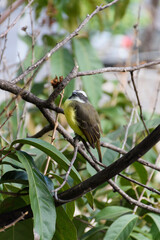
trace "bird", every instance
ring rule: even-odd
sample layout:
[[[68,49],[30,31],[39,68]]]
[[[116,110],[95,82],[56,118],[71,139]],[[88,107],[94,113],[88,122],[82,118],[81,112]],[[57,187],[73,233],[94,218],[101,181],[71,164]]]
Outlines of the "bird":
[[[101,127],[99,116],[97,112],[93,106],[89,101],[87,95],[84,91],[80,90],[74,90],[71,95],[64,103],[64,113],[68,123],[70,126],[74,131],[76,135],[80,136],[81,140],[84,142],[88,142],[89,144],[92,148],[96,148],[98,153],[100,163],[101,161],[102,163],[102,156],[100,146],[100,133],[102,132]]]

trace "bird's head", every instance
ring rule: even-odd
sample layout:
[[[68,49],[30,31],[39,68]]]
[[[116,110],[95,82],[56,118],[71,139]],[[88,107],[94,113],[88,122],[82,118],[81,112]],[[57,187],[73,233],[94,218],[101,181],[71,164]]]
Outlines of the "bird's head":
[[[75,90],[71,93],[73,94],[69,97],[70,100],[74,100],[82,103],[87,103],[88,102],[88,98],[85,92],[81,90]]]

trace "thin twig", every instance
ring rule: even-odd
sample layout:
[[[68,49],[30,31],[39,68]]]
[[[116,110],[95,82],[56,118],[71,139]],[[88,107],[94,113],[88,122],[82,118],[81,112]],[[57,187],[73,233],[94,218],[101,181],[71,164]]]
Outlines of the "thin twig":
[[[147,186],[149,184],[154,173],[154,170],[152,170],[150,174],[146,183]],[[145,192],[145,190],[144,188],[138,200],[140,203],[142,199]],[[155,165],[157,163],[160,157],[160,153],[156,160]],[[134,214],[137,210],[138,206],[135,206],[134,210]]]
[[[129,196],[121,189],[111,180],[109,181],[111,182],[109,182],[112,187],[125,199],[131,204],[133,204],[144,209],[146,209],[153,212],[160,214],[160,210],[153,207],[149,205],[147,205],[143,203],[136,200]]]
[[[53,129],[53,126],[49,125],[46,126],[40,130],[40,131],[35,134],[31,136],[28,135],[27,137],[30,138],[39,138],[43,136],[45,134]],[[15,149],[20,150],[21,148],[24,144],[21,143],[19,144],[15,147]]]
[[[127,141],[129,128],[131,125],[133,118],[134,113],[134,109],[133,107],[131,114],[129,122],[126,127],[124,140],[122,146],[122,150],[124,150],[125,146]],[[117,180],[117,176],[115,176],[115,183]],[[123,155],[121,152],[120,157]]]
[[[107,143],[101,142],[101,146],[104,147],[108,148],[119,153],[124,155],[124,154],[128,153],[124,150],[122,150],[122,149],[115,146],[111,144]],[[156,165],[146,161],[140,158],[137,160],[137,161],[142,164],[155,170],[160,171],[160,167],[156,166]]]
[[[17,107],[17,105],[15,105],[11,111],[10,109],[10,111],[4,122],[1,124],[0,129],[1,129],[10,118]]]
[[[91,191],[98,186],[119,173],[136,160],[152,148],[160,139],[160,125],[151,133],[140,143],[130,151],[123,157],[118,160],[112,164],[107,168],[103,170],[99,173],[94,176],[93,176],[79,184],[59,194],[58,197],[68,202],[72,199],[76,199],[82,196],[88,192],[89,191]],[[156,213],[160,213],[160,210],[139,202],[131,198],[124,192],[120,189],[118,189],[120,194],[127,200],[132,204],[136,204],[141,207],[148,210],[152,211]],[[70,142],[74,145],[73,140],[65,130],[59,125],[58,128],[59,132]],[[16,210],[16,213],[20,213],[19,214],[27,209],[29,212],[29,217],[33,217],[31,210],[30,205],[27,205],[27,206]],[[59,206],[65,203],[60,202],[60,203],[55,200],[55,204],[57,208]],[[43,112],[47,119],[50,119],[50,116],[47,116],[48,112],[48,109],[47,112]],[[117,188],[116,184],[113,181],[113,188]],[[6,219],[8,220],[8,215],[7,213]],[[86,153],[86,157],[88,158],[88,156]]]
[[[1,80],[0,81],[0,89],[7,91],[16,95],[17,95],[21,96],[23,100],[24,100],[37,106],[38,108],[40,105],[41,109],[42,107],[50,109],[56,111],[54,112],[64,113],[63,109],[59,108],[53,103],[51,104],[46,102],[48,101],[44,100],[43,100],[39,98],[30,92],[26,90],[25,91],[25,86],[22,88],[19,87],[14,84],[10,83],[9,81]],[[10,100],[10,101],[6,107],[7,109],[11,103],[18,97],[16,96],[14,98]],[[33,78],[34,76],[38,70],[39,69],[37,69],[32,76]],[[5,108],[0,114],[1,115],[5,112]],[[30,79],[31,81],[31,78]]]
[[[24,8],[21,12],[15,19],[10,26],[8,26],[7,30],[1,34],[0,33],[0,38],[1,38],[5,37],[8,33],[14,26],[19,20],[24,13],[25,13],[26,9],[28,9],[28,7],[32,4],[34,0],[33,0],[29,1],[29,2]]]
[[[153,116],[156,110],[157,105],[158,101],[158,99],[160,91],[160,82],[159,80],[158,85],[156,93],[156,96],[153,109],[150,119],[152,119]]]
[[[75,142],[74,153],[73,157],[70,163],[70,165],[67,172],[66,173],[65,178],[63,182],[59,187],[54,190],[54,198],[55,196],[56,201],[61,202],[66,202],[63,200],[59,199],[58,195],[57,195],[59,190],[62,189],[62,188],[66,183],[68,179],[70,173],[73,165],[76,159],[78,150],[78,142],[79,142],[78,138],[75,138]]]
[[[160,191],[157,190],[151,187],[148,187],[148,186],[137,181],[126,176],[122,174],[117,174],[120,176],[131,182],[132,182],[140,186],[149,190],[150,191],[157,193],[159,195],[160,195]]]
[[[22,74],[15,78],[10,82],[15,83],[16,83],[23,79],[29,72],[33,71],[33,70],[41,65],[47,60],[51,57],[51,55],[68,42],[77,35],[78,35],[79,31],[90,21],[90,19],[100,11],[101,11],[109,7],[119,1],[120,0],[115,0],[110,3],[103,6],[97,6],[97,7],[89,16],[89,13],[82,23],[78,26],[76,30],[70,34],[63,40],[61,42],[57,43],[55,47],[53,48],[43,57],[31,66],[26,69]]]
[[[131,125],[133,118],[134,113],[134,109],[133,107],[131,114],[129,122],[126,127],[124,140],[122,146],[122,148],[120,149],[124,150],[125,146],[127,141],[129,128]],[[121,158],[122,153],[120,156]]]
[[[4,39],[4,45],[1,51],[0,58],[0,64],[2,62],[3,56],[6,48],[7,42],[7,34]],[[10,14],[9,16],[7,26],[8,29],[10,22]],[[10,6],[10,8],[11,8],[11,7]]]
[[[3,85],[7,85],[7,83],[8,83],[8,91],[9,89],[9,88],[14,90],[18,90],[16,92],[14,91],[15,92],[9,91],[11,92],[15,94],[15,95],[8,103],[0,113],[0,117],[7,109],[12,103],[13,102],[19,97],[17,96],[21,96],[22,94],[26,94],[25,89],[27,86],[32,80],[35,76],[38,70],[38,68],[33,74],[27,81],[25,85],[24,84],[23,88],[20,88],[16,86],[15,87],[14,85],[12,89],[12,83],[11,85],[9,82],[4,83],[1,82],[3,87]],[[27,93],[29,93],[28,91]]]
[[[10,16],[10,14],[20,6],[25,0],[18,0],[13,3],[12,4],[12,5],[7,8],[9,9],[4,10],[6,11],[2,13],[0,17],[0,24],[1,24],[5,21],[8,16]]]
[[[87,151],[90,155],[94,162],[98,165],[102,167],[106,167],[104,164],[98,161],[97,160],[96,158],[92,153],[89,146],[85,140],[84,141],[82,137],[81,139]]]
[[[27,211],[23,213],[21,213],[23,214],[11,223],[7,225],[0,229],[0,232],[3,232],[7,229],[13,226],[18,222],[21,220],[23,220],[26,215],[28,215],[28,211]]]
[[[62,79],[64,80],[60,83],[59,84],[48,98],[46,101],[46,104],[49,105],[53,103],[54,101],[58,96],[61,92],[67,85],[71,80],[77,76],[78,68],[79,68],[76,62],[75,61],[75,65],[71,71],[65,78],[66,79]]]
[[[0,158],[0,162],[9,155],[10,155],[11,151],[8,151],[4,156]],[[3,147],[3,149],[4,149],[4,148]]]
[[[147,186],[137,181],[126,176],[122,174],[117,174],[120,176],[128,180],[129,181],[130,181],[147,189],[160,195],[160,191],[157,190],[153,188]],[[96,163],[104,168],[108,167],[102,163],[98,162],[94,156],[91,152],[88,145],[87,146],[87,142],[85,145],[85,142],[83,142],[88,152],[91,156],[95,163]],[[108,183],[110,181],[109,179]]]
[[[55,135],[58,124],[58,120],[59,114],[57,113],[56,115],[54,127],[52,134],[51,141],[52,146],[55,139]],[[45,175],[46,175],[49,165],[51,158],[52,157],[48,156],[47,162],[45,167],[44,174]],[[64,92],[64,88],[61,94],[60,92],[60,99],[58,107],[60,108],[62,103]]]
[[[0,116],[4,113],[14,100],[18,98],[19,95],[23,94],[25,89],[27,85],[28,84],[30,83],[36,74],[38,70],[38,68],[28,80],[22,89],[21,88],[17,95],[12,98],[7,105],[2,111],[0,114]],[[12,115],[12,114],[16,108],[17,106],[16,104],[14,108],[13,106],[13,109],[9,112],[8,116],[4,122],[0,127],[0,129],[1,129]]]
[[[138,93],[135,83],[133,73],[133,71],[130,72],[131,76],[131,79],[135,93],[137,100],[140,111],[140,117],[145,129],[147,133],[148,135],[149,133],[149,132],[143,118],[142,106],[141,105]]]
[[[15,192],[11,192],[1,191],[0,189],[0,193],[6,195],[17,197],[18,196],[25,196],[29,194],[30,193],[23,193]]]
[[[92,75],[100,74],[108,72],[133,72],[141,69],[146,68],[160,64],[160,59],[157,60],[156,60],[146,63],[137,65],[137,66],[121,67],[108,67],[92,70],[91,70],[80,72],[77,73],[77,77],[83,76],[87,76]]]

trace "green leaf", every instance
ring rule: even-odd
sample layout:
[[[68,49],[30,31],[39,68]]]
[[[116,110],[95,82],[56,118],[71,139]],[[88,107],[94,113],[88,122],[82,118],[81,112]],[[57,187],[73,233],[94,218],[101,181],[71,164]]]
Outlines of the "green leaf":
[[[34,159],[35,164],[40,171],[40,172],[44,172],[46,165],[46,163],[47,155],[39,149],[37,148],[31,148],[29,151],[29,152],[32,156],[33,153]]]
[[[94,236],[97,232],[104,230],[108,229],[106,228],[109,228],[104,225],[100,225],[102,226],[97,226],[93,228],[84,234],[81,238],[81,240],[88,240],[86,239],[90,238],[93,239],[90,237]]]
[[[149,233],[150,227],[148,227],[148,224],[146,224],[143,226],[142,227],[140,223],[138,228],[138,226],[135,226],[133,231],[130,236],[133,236],[131,235],[136,233],[139,234],[139,233],[144,236],[144,240],[145,238],[145,237],[150,240],[151,238],[152,240],[152,236],[150,232]]]
[[[43,152],[50,156],[55,161],[65,170],[67,171],[69,167],[70,163],[66,157],[52,145],[47,142],[44,141],[40,139],[32,138],[25,138],[23,139],[16,140],[12,143],[11,147],[12,146],[17,143],[29,144],[30,145],[35,147],[39,149]],[[79,183],[81,182],[81,178],[79,174],[73,165],[70,175],[77,183]]]
[[[132,232],[130,236],[135,240],[149,240],[152,238],[149,238],[140,233],[137,233],[133,232],[133,234]]]
[[[122,125],[126,124],[126,120],[125,117],[126,113],[121,107],[117,107],[117,104],[116,106],[112,106],[106,107],[106,106],[100,109],[99,112],[105,115],[107,120],[108,119],[113,122],[111,123],[115,126],[124,126]]]
[[[119,206],[108,206],[106,207],[96,214],[95,218],[97,222],[98,221],[103,219],[107,220],[114,219],[120,217],[120,216],[130,212],[132,212],[132,210],[131,209]]]
[[[18,158],[26,169],[28,175],[29,185],[29,195],[34,218],[34,235],[40,238],[40,240],[51,240],[55,231],[56,215],[56,213],[53,198],[50,193],[43,176],[36,167],[31,156],[24,152],[17,151],[16,154]]]
[[[48,188],[48,189],[53,197],[54,193],[54,186],[52,180],[46,176],[42,176],[44,177],[44,180]]]
[[[93,204],[94,202],[93,197],[91,192],[87,192],[89,193],[86,193],[86,196],[88,203],[93,210]]]
[[[123,216],[122,216],[112,223],[107,232],[104,238],[104,240],[121,240],[128,239],[128,238],[134,227],[138,218],[138,217],[132,214],[128,214]]]
[[[84,215],[78,215],[73,218],[73,222],[75,226],[77,231],[78,239],[81,239],[81,237],[84,233],[87,226],[88,227],[89,222],[87,217]]]
[[[5,183],[12,183],[28,184],[28,177],[26,172],[24,171],[19,171],[13,170],[11,171],[6,172],[3,176],[2,176],[0,180],[0,184]]]
[[[82,71],[92,70],[101,68],[103,67],[94,50],[90,43],[87,39],[82,38],[80,39],[73,39],[73,44],[75,56],[79,66],[79,70]],[[98,106],[98,101],[100,100],[102,92],[102,84],[103,80],[102,75],[101,75],[97,74],[99,75],[87,76],[82,77],[83,85],[84,88],[92,104],[96,107]]]
[[[8,197],[3,200],[0,204],[0,214],[7,212],[9,212],[17,209],[18,208],[24,207],[26,204],[26,203],[21,197],[17,197],[13,196],[15,197]]]
[[[11,240],[32,240],[34,239],[33,232],[33,221],[32,219],[28,219],[24,221],[21,221],[17,223],[13,226],[3,232],[0,232],[0,239],[3,240],[8,240],[6,239]]]
[[[1,166],[3,163],[3,171],[5,172],[10,171],[14,169],[19,169],[24,170],[26,169],[22,168],[22,164],[16,160],[14,159],[15,157],[14,155],[14,158],[8,157],[5,157],[5,160],[1,161],[0,164]],[[8,151],[5,151],[7,152],[3,155],[8,154]]]
[[[109,166],[111,164],[118,158],[119,154],[119,153],[114,151],[111,149],[106,149],[106,150],[103,156],[103,163],[107,166]]]
[[[130,1],[131,0],[124,0],[126,1],[121,1],[116,4],[115,7],[115,16],[114,17],[115,21],[120,21],[123,17],[124,16]]]
[[[131,136],[136,133],[144,131],[144,126],[142,122],[138,122],[138,123],[131,125],[128,130],[128,136]],[[113,140],[115,140],[120,137],[124,138],[125,130],[125,128],[124,127],[120,127],[120,128],[113,132],[107,135],[107,137]],[[160,118],[155,118],[157,119],[150,120],[146,120],[145,123],[148,129],[156,128],[160,123]]]
[[[56,209],[57,215],[56,230],[55,234],[53,238],[53,240],[77,240],[77,234],[76,229],[73,223],[67,215],[63,207],[59,207],[57,208]]]
[[[146,184],[148,178],[148,174],[144,166],[138,162],[134,162],[133,165],[135,169],[137,174],[138,174],[141,181],[141,183]]]
[[[64,48],[62,48],[57,51],[51,56],[51,74],[54,79],[56,75],[57,76],[63,76],[64,78],[70,73],[74,66],[74,63],[73,58],[68,49]],[[66,88],[65,86],[64,100],[70,96],[73,91],[75,87],[75,79],[72,79],[67,86]]]
[[[42,46],[35,45],[34,48],[34,50],[35,62],[39,60],[45,53],[44,47]],[[26,69],[32,64],[32,52],[29,48],[27,55],[27,56],[23,62],[23,68]],[[18,71],[18,75],[20,75],[23,71],[21,67],[20,67]],[[28,46],[29,44],[31,48],[32,44],[32,42],[31,38],[29,43],[28,41]]]
[[[66,203],[66,213],[71,220],[72,220],[74,215],[75,209],[75,202],[73,201]],[[52,175],[56,180],[57,178],[57,181],[61,184],[63,183],[64,179],[60,177],[60,176],[56,174],[52,174]],[[62,187],[61,191],[64,191],[70,188],[69,184],[66,182],[66,184]]]
[[[160,233],[160,216],[157,214],[153,213],[149,213],[145,215],[148,216],[153,220],[153,221],[157,227]]]
[[[158,229],[156,224],[153,222],[152,223],[150,233],[150,235],[153,237],[150,239],[155,240],[159,239],[160,233],[159,229]]]

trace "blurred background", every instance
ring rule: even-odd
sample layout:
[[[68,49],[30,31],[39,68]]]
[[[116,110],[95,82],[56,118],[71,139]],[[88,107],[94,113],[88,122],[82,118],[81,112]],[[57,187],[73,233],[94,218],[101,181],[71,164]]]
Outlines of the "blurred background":
[[[34,84],[31,84],[31,91],[39,97],[46,98],[51,92],[50,82],[53,77],[63,75],[64,77],[70,72],[74,65],[75,58],[79,65],[79,71],[83,71],[101,68],[101,67],[132,66],[145,63],[159,59],[160,55],[160,5],[158,0],[127,0],[121,1],[92,18],[86,26],[80,31],[79,35],[59,50],[44,64],[39,69],[34,80]],[[1,53],[0,78],[10,80],[22,73],[27,67],[31,65],[43,56],[60,41],[77,28],[87,15],[91,13],[98,4],[105,4],[110,1],[100,1],[96,0],[84,1],[51,0],[41,1],[36,1],[21,14],[25,6],[28,2],[21,0],[14,1],[0,0],[0,36],[0,45]],[[105,119],[102,118],[102,126],[105,133],[127,123],[127,114],[130,114],[129,108],[137,105],[137,101],[130,77],[129,73],[108,72],[103,74],[79,78],[71,81],[65,90],[64,100],[69,96],[74,89],[84,89],[87,93],[92,104],[96,107],[100,114],[105,115]],[[149,68],[145,68],[135,72],[135,80],[144,116],[148,120],[152,115],[160,113],[160,99],[159,95],[160,89],[160,69],[158,64]],[[2,104],[11,95],[0,90],[0,100]],[[15,25],[8,31],[7,35],[3,35],[15,20]],[[39,122],[33,123],[35,129],[39,126]],[[30,108],[34,112],[31,105],[27,103],[26,106]],[[19,21],[17,17],[22,14]],[[22,80],[19,84],[23,84]]]
[[[140,63],[144,63],[158,59],[160,55],[160,8],[158,0],[144,0],[146,1],[127,0],[119,3],[94,17],[80,33],[78,37],[79,43],[74,40],[65,46],[64,57],[66,62],[68,57],[71,61],[65,66],[60,66],[61,70],[55,71],[54,66],[55,60],[57,65],[65,65],[54,57],[43,66],[36,78],[36,82],[46,81],[56,75],[61,75],[65,76],[71,69],[73,64],[73,58],[78,55],[77,48],[82,47],[84,51],[94,51],[100,63],[99,66],[132,66]],[[0,38],[1,57],[0,78],[10,80],[20,73],[20,64],[24,69],[42,56],[59,41],[63,39],[66,35],[75,30],[79,23],[85,18],[87,14],[92,12],[97,4],[104,4],[108,1],[78,1],[74,0],[70,1],[34,1],[33,9],[27,8],[22,17],[8,33],[6,38]],[[145,111],[152,112],[154,108],[157,113],[160,113],[160,99],[157,93],[159,86],[159,67],[153,66],[152,68],[144,69],[136,73],[137,86],[141,101],[142,106]],[[117,88],[122,90],[122,92],[128,95],[130,101],[136,101],[134,92],[130,84],[130,76],[126,73],[106,73],[101,76],[102,80],[100,86],[105,92],[112,92],[115,87],[115,82],[119,82]],[[0,0],[0,10],[1,14],[0,21],[0,34],[4,33],[9,25],[13,22],[23,9],[25,1],[14,1]],[[102,104],[111,97],[103,95],[100,90],[94,101],[92,92],[89,97],[93,104]],[[76,80],[75,85],[70,86],[70,91],[65,94],[70,94],[73,88],[82,87],[80,81]],[[91,69],[91,64],[80,66],[80,70],[86,70]],[[34,45],[34,53],[31,61],[31,45]],[[6,96],[1,91],[0,100],[2,101]],[[15,10],[11,11],[11,3],[16,4]],[[85,58],[85,53],[81,52],[81,58]],[[83,86],[86,92],[89,87]],[[10,14],[8,19],[7,10]],[[98,66],[92,66],[93,68],[98,68]]]
[[[47,99],[53,91],[50,81],[59,76],[66,77],[72,70],[76,61],[79,67],[79,71],[84,71],[98,69],[105,67],[119,67],[134,66],[160,59],[160,0],[120,0],[115,4],[95,15],[73,39],[57,51],[35,71],[30,72],[26,77],[17,83],[20,88],[24,87],[41,99]],[[144,68],[134,72],[135,90],[131,80],[131,74],[127,72],[112,71],[100,74],[72,79],[65,89],[62,107],[65,99],[69,97],[74,89],[82,89],[86,91],[90,101],[99,113],[103,133],[101,141],[107,144],[112,144],[112,149],[102,147],[103,163],[108,166],[121,156],[119,149],[128,151],[141,141],[150,132],[160,124],[160,65],[152,65],[152,67]],[[27,68],[35,63],[67,36],[74,31],[85,18],[95,10],[97,5],[112,2],[108,0],[33,0],[29,1],[21,0],[0,0],[0,79],[10,81],[24,72]],[[62,208],[64,214],[59,213],[60,218],[58,231],[62,229],[64,238],[53,238],[55,239],[71,239],[70,235],[66,238],[67,235],[75,231],[79,239],[88,240],[107,239],[107,230],[113,227],[113,232],[118,229],[114,223],[124,225],[120,218],[126,213],[134,213],[131,217],[140,216],[136,225],[128,220],[126,225],[127,239],[132,240],[156,240],[160,237],[159,215],[149,213],[147,206],[146,209],[138,208],[112,189],[106,182],[105,184],[92,191],[89,197],[83,197]],[[0,143],[2,149],[9,145],[16,139],[25,138],[33,135],[47,126],[48,122],[37,107],[23,100],[18,95],[17,99],[10,93],[0,90]],[[17,162],[7,156],[0,166],[0,171],[4,181],[0,186],[0,213],[8,211],[8,204],[11,210],[29,204],[29,195],[21,197],[17,200],[17,194],[27,187],[20,178],[21,184],[17,185]],[[159,143],[144,156],[146,163],[152,164],[152,169],[136,162],[123,171],[124,175],[158,190],[160,185],[159,167],[160,163]],[[46,171],[47,161],[47,154],[41,149],[26,144],[23,148],[29,154],[33,155],[38,171],[49,176],[55,188],[62,182],[66,173],[61,165],[56,163],[56,158],[50,162]],[[160,206],[160,196],[158,191],[150,191],[134,182],[118,176],[116,183],[129,197],[148,206],[153,206],[156,211]],[[53,144],[57,150],[68,160],[72,160],[73,148],[57,130]],[[74,165],[83,180],[95,174],[95,171],[79,153]],[[26,221],[19,222],[23,227],[23,239],[33,239],[26,234],[32,233],[33,223],[31,218],[30,232]],[[9,233],[15,239],[22,239],[22,232],[20,226],[20,237],[15,236],[16,228],[14,226],[0,235],[0,239],[8,239],[5,234]],[[68,125],[63,114],[59,114],[59,122],[70,134],[75,135]],[[75,185],[75,179],[70,176],[63,190]],[[51,144],[51,131],[40,137]],[[10,173],[13,169],[16,173],[12,180]],[[54,104],[59,105],[59,95]],[[35,72],[34,78],[27,84],[28,80],[32,77]],[[7,196],[8,192],[13,192],[11,196]],[[144,121],[148,131],[145,132]],[[138,94],[139,100],[138,104],[136,94]],[[95,157],[97,152],[93,150]]]

